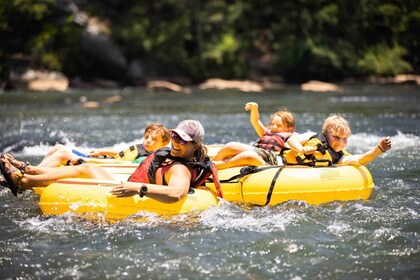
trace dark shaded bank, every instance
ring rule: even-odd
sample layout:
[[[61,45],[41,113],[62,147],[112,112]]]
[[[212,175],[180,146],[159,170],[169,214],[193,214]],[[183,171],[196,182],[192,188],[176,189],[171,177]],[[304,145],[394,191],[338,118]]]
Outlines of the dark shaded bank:
[[[405,73],[418,74],[420,69],[419,45],[420,19],[420,2],[394,0],[346,1],[231,1],[185,0],[144,1],[140,0],[122,1],[109,0],[101,1],[64,0],[26,1],[2,1],[0,12],[0,23],[2,34],[0,45],[0,83],[2,88],[11,89],[16,88],[16,82],[31,70],[63,73],[71,87],[102,87],[143,86],[153,80],[163,80],[182,85],[199,84],[213,77],[229,80],[248,80],[260,82],[267,80],[273,83],[301,83],[311,80],[319,80],[327,82],[341,82],[350,77],[356,78],[373,76],[384,77]]]
[[[200,84],[193,84],[185,83],[186,79],[181,79],[173,78],[168,81],[162,79],[146,81],[144,85],[136,87],[145,88],[149,91],[167,91],[188,94],[192,93],[192,88],[197,88],[201,90],[210,90],[214,89],[221,90],[237,90],[243,92],[260,92],[272,90],[281,90],[289,86],[281,81],[273,81],[267,78],[254,81],[250,80],[228,80],[217,78],[208,79]],[[14,80],[9,82],[9,87],[4,88],[10,90],[39,91],[62,91],[82,89],[94,90],[103,89],[122,89],[127,87],[122,87],[114,81],[101,79],[88,82],[84,81],[76,80],[71,81],[61,73],[32,71],[31,70],[19,77],[16,76]],[[354,79],[348,79],[338,84],[330,83],[321,81],[313,80],[300,84],[301,91],[328,92],[341,91],[341,87],[347,85],[412,85],[416,86],[420,85],[420,76],[416,75],[399,75],[391,77],[374,77]],[[111,100],[108,102],[115,102],[119,100]]]

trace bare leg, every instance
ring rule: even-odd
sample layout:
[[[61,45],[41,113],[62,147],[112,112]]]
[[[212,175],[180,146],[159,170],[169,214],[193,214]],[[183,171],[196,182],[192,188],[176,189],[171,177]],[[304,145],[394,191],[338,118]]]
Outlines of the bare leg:
[[[218,153],[214,156],[213,161],[224,161],[233,157],[243,152],[248,151],[253,151],[252,146],[238,142],[229,142],[220,149]]]
[[[75,155],[66,147],[64,145],[58,144],[53,147],[47,154],[39,164],[38,166],[43,167],[55,167],[63,165],[65,165],[67,161],[72,159],[76,159]]]
[[[265,162],[256,152],[252,151],[246,151],[236,155],[230,159],[226,161],[213,161],[215,164],[217,169],[220,170],[233,167],[246,166],[264,166]]]
[[[47,186],[52,183],[58,180],[66,178],[90,178],[94,179],[115,180],[112,176],[100,167],[96,165],[86,164],[75,166],[51,167],[37,167],[31,166],[27,168],[27,171],[21,179],[21,186],[25,189],[31,189],[34,187],[42,187]]]

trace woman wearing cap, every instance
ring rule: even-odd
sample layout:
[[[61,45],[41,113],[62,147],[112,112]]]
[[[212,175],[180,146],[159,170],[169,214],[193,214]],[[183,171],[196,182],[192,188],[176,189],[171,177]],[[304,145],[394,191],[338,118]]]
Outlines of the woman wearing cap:
[[[204,130],[200,122],[192,120],[185,120],[178,125],[176,129],[171,130],[171,149],[163,148],[149,155],[130,177],[129,182],[120,185],[111,190],[111,194],[121,198],[138,194],[142,197],[146,196],[164,202],[175,202],[183,198],[191,188],[201,185],[213,171],[214,180],[218,183],[217,174],[213,165],[208,158],[205,149],[202,144],[204,136]],[[115,180],[112,176],[99,166],[92,164],[86,164],[74,166],[52,167],[36,167],[17,160],[9,155],[1,155],[0,166],[4,180],[0,180],[1,184],[11,189],[14,195],[25,190],[48,185],[60,179],[77,177],[110,180]],[[164,186],[149,185],[151,184],[159,184]]]
[[[204,130],[200,122],[195,120],[185,120],[178,124],[176,129],[170,130],[171,136],[171,148],[163,148],[148,156],[130,177],[128,182],[114,188],[111,193],[119,197],[132,196],[138,194],[142,197],[146,195],[151,198],[168,203],[175,202],[186,196],[191,189],[203,184],[206,179],[213,174],[213,179],[218,187],[218,196],[222,196],[215,167],[211,162],[202,143],[204,138]],[[163,185],[168,187],[152,185],[147,185],[143,183]]]

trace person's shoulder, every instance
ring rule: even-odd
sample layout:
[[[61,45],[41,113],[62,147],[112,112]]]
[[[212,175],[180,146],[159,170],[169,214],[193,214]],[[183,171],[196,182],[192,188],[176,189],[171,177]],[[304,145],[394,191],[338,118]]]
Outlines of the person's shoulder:
[[[278,135],[284,138],[288,138],[293,135],[295,134],[292,132],[279,132],[275,134]]]
[[[180,160],[175,160],[170,163],[170,168],[174,167],[177,168],[188,168],[187,165],[187,163]]]
[[[312,138],[318,135],[318,133],[310,131],[306,131],[308,132],[294,134],[298,139],[301,142],[303,142],[307,141]]]
[[[190,168],[186,165],[179,161],[174,161],[168,168],[168,172],[169,170],[170,174],[176,174],[180,175],[185,174],[191,174],[191,172]]]
[[[344,149],[341,151],[344,156],[351,156],[351,154]]]

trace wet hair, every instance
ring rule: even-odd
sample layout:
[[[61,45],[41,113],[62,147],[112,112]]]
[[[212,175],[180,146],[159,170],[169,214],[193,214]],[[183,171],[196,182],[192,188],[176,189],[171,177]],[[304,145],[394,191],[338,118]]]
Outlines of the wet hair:
[[[275,116],[277,116],[281,117],[282,120],[284,125],[289,128],[292,128],[294,131],[295,125],[295,119],[293,115],[287,108],[283,107],[278,109],[280,110],[276,112],[270,116],[270,127]]]
[[[351,131],[350,127],[348,123],[340,114],[336,113],[336,114],[332,115],[325,119],[325,120],[322,127],[322,133],[325,137],[329,134],[344,134],[349,136],[351,135]]]
[[[166,146],[170,141],[170,134],[168,130],[164,125],[157,123],[152,123],[147,126],[144,131],[144,135],[146,135],[146,133],[153,132],[157,131],[156,132],[157,134],[161,136],[163,145]]]

